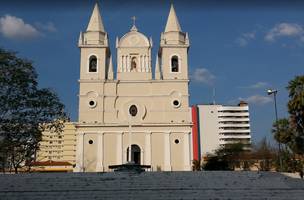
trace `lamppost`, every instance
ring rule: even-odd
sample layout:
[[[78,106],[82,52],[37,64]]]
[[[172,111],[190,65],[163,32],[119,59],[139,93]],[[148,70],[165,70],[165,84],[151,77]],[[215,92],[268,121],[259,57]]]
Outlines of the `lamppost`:
[[[278,91],[277,90],[269,89],[268,88],[267,93],[268,95],[272,95],[273,93],[274,98],[275,114],[277,129],[277,131],[279,131],[278,128],[279,130],[278,118],[277,107],[276,96]],[[279,149],[278,155],[280,168],[280,171],[282,171],[282,165],[281,150],[281,145],[280,141],[278,141],[278,145]]]

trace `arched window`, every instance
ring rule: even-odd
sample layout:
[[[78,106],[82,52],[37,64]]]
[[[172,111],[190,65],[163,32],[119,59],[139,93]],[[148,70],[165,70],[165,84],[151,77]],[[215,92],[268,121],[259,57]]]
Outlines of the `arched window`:
[[[89,72],[97,72],[97,57],[93,55],[91,57],[90,55],[89,62]]]
[[[131,62],[131,71],[136,71],[137,65],[137,58],[136,57],[132,57]]]
[[[171,72],[179,72],[179,64],[178,57],[176,56],[172,56],[171,61]]]

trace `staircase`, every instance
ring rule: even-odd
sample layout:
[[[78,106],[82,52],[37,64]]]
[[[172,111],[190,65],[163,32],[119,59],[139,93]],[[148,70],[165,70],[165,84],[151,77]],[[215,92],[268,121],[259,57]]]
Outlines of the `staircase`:
[[[5,174],[0,175],[0,199],[27,199],[31,200],[38,199],[126,199],[208,199],[258,199],[293,200],[295,199],[304,200],[304,180],[291,178],[278,173],[268,172],[247,172],[213,171],[203,171],[201,172],[160,172],[128,173],[119,172],[107,173],[41,173],[9,175]]]

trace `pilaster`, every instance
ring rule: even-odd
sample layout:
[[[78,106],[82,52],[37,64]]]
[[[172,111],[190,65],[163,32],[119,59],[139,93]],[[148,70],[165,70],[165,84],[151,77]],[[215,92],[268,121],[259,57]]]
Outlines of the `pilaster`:
[[[184,132],[184,170],[186,171],[190,171],[191,169],[190,151],[190,132],[186,132],[185,134]]]
[[[76,172],[83,172],[84,170],[84,137],[85,133],[77,133],[77,137],[76,160],[76,166],[74,170]]]
[[[116,137],[117,137],[117,156],[116,154],[117,158],[116,164],[123,164],[123,132],[119,133],[118,133]]]
[[[144,157],[145,159],[144,164],[147,165],[151,165],[151,134],[152,134],[151,132],[147,132],[145,136],[145,157]]]
[[[104,133],[102,132],[100,133],[98,133],[98,139],[97,156],[97,160],[96,171],[103,172],[104,170],[104,162],[103,164],[104,157],[103,159],[104,155],[104,141],[103,143],[104,137]]]
[[[170,132],[166,132],[165,134],[164,132],[164,171],[171,171],[171,156],[170,139]]]

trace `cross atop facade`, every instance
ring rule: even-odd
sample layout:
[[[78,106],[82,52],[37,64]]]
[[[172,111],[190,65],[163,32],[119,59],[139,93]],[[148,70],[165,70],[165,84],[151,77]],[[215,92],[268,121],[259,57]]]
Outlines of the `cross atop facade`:
[[[134,16],[130,18],[133,20],[133,26],[135,26],[136,21],[136,17]]]

